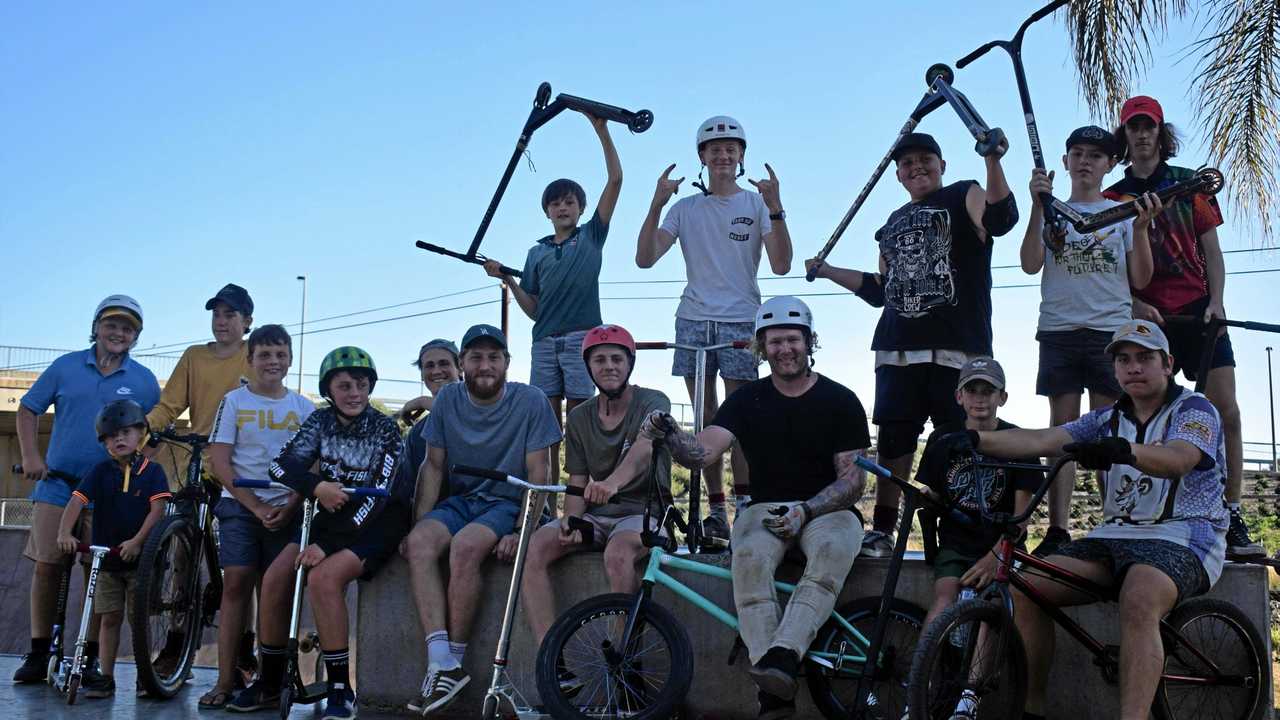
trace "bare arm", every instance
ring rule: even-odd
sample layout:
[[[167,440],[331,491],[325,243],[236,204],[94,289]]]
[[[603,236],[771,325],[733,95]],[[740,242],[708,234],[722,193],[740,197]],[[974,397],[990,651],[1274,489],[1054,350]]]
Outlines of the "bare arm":
[[[720,458],[730,447],[734,439],[732,433],[720,426],[712,425],[703,429],[697,436],[682,430],[677,430],[667,434],[667,444],[675,461],[689,469],[700,469]]]
[[[677,239],[671,234],[659,228],[659,217],[662,209],[677,190],[684,177],[673,180],[669,177],[675,165],[668,166],[658,180],[654,195],[648,212],[640,230],[637,242],[636,265],[641,268],[651,268],[672,246]]]
[[[544,448],[525,453],[525,463],[528,474],[528,482],[538,485],[547,485],[550,472],[550,461],[549,448]],[[543,507],[546,500],[545,495],[539,495],[535,502],[530,506],[530,513],[528,517],[518,519],[511,534],[519,534],[524,522],[533,522],[532,528],[536,528],[537,519],[541,516]]]
[[[583,497],[575,495],[566,494],[564,501],[564,516],[580,517],[585,513],[586,507],[586,502]],[[589,476],[574,474],[570,476],[568,484],[573,487],[585,488],[589,481]]]
[[[72,537],[71,532],[75,526],[80,516],[85,504],[80,498],[73,494],[64,509],[60,519],[58,534],[58,538],[63,538]],[[82,542],[88,542],[90,538],[74,538]]]
[[[588,116],[600,140],[604,155],[607,173],[607,179],[597,202],[596,211],[602,222],[609,225],[622,187],[623,175],[620,160],[608,129],[607,121]]]
[[[446,453],[444,449],[429,446],[427,455],[418,471],[415,506],[414,510],[415,518],[419,518],[434,508],[438,499],[443,480]]]
[[[979,433],[980,438],[979,449],[984,453],[998,457],[1015,458],[1035,458],[1061,455],[1063,446],[1072,442],[1071,434],[1061,426],[1042,430],[1014,429],[995,431],[984,431]]]
[[[804,503],[810,514],[806,521],[825,514],[850,508],[861,498],[865,485],[865,471],[855,463],[855,458],[865,453],[862,449],[835,453],[834,459],[837,479]]]
[[[252,490],[235,486],[236,474],[231,463],[232,445],[228,443],[211,443],[208,447],[208,454],[214,475],[221,485],[225,489],[244,507],[252,512],[258,507],[264,505]],[[257,480],[265,478],[246,478]]]
[[[21,460],[24,470],[24,475],[31,480],[42,480],[47,476],[47,470],[43,458],[40,454],[37,438],[38,422],[38,416],[33,412],[24,406],[19,405],[16,417],[16,427],[19,444]]]
[[[1139,289],[1145,288],[1152,278],[1154,266],[1149,237],[1149,222],[1140,223],[1135,220],[1133,224],[1132,249],[1126,253],[1126,261],[1129,282],[1132,288]]]
[[[1052,192],[1052,181],[1054,174],[1037,168],[1033,170],[1030,188],[1032,203],[1031,213],[1020,249],[1020,261],[1023,272],[1030,275],[1038,273],[1043,267],[1045,259],[1045,249],[1042,236],[1044,217],[1044,210],[1040,202],[1040,192]]]

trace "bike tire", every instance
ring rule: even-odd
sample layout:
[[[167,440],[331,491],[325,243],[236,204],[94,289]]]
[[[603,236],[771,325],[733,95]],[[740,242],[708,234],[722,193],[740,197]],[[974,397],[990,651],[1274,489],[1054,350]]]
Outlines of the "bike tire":
[[[139,557],[137,579],[130,620],[138,679],[144,691],[154,697],[170,698],[176,694],[185,682],[199,645],[203,628],[201,609],[203,590],[198,576],[192,583],[191,573],[200,573],[201,569],[195,558],[199,535],[186,515],[171,515],[162,519],[149,534]]]
[[[1231,718],[1237,720],[1262,718],[1269,695],[1264,696],[1269,669],[1263,654],[1263,642],[1256,628],[1247,616],[1235,606],[1222,600],[1201,597],[1190,600],[1174,609],[1165,622],[1181,636],[1181,642],[1165,632],[1165,673],[1192,676],[1202,675],[1211,671],[1182,642],[1186,643],[1209,659],[1222,674],[1235,676],[1245,682],[1241,687],[1205,685],[1188,686],[1162,680],[1158,685],[1153,705],[1156,717],[1171,720],[1186,718]]]
[[[977,696],[976,718],[1021,718],[1026,698],[1027,668],[1025,652],[1019,633],[1012,619],[1001,606],[980,600],[970,600],[953,605],[941,613],[927,628],[913,659],[908,691],[910,720],[933,720],[951,718],[964,689],[973,689]],[[987,668],[977,680],[965,667],[973,667],[975,663]],[[979,628],[986,628],[987,643],[979,643]],[[957,633],[963,638],[960,648],[952,642]]]
[[[616,666],[611,666],[601,654],[609,647],[609,637],[618,633],[635,603],[635,595],[617,593],[601,595],[582,601],[561,615],[553,625],[539,648],[536,663],[536,681],[541,700],[552,717],[561,720],[628,718],[632,720],[665,720],[671,717],[687,694],[693,675],[692,647],[686,631],[670,611],[653,602],[646,603],[632,643]],[[569,695],[561,693],[561,667],[582,681],[581,689]],[[634,653],[638,646],[644,651],[639,656]]]
[[[863,708],[870,712],[866,717],[900,719],[906,703],[906,689],[913,657],[927,612],[912,603],[894,597],[889,606],[890,619],[882,642],[881,655],[888,662],[875,674],[871,689],[872,697]],[[838,673],[815,662],[807,662],[805,670],[810,695],[824,717],[836,720],[852,717],[857,701],[857,689],[863,668],[860,664],[844,667]],[[880,611],[881,597],[875,596],[857,599],[838,608],[836,613],[869,640]],[[809,652],[839,652],[841,643],[858,644],[836,620],[830,620],[818,630]]]

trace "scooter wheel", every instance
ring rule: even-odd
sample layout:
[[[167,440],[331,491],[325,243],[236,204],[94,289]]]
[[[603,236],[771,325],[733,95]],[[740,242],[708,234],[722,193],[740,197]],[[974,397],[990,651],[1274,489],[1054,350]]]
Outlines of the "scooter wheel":
[[[925,75],[925,79],[927,87],[932,87],[936,79],[940,77],[949,85],[954,84],[954,72],[950,66],[944,63],[935,63],[928,68]]]
[[[552,92],[551,85],[547,82],[542,82],[539,86],[535,97],[534,106],[540,109],[546,107],[550,100]]]
[[[628,126],[631,131],[635,133],[642,133],[651,127],[654,119],[653,113],[649,110],[645,109],[636,112],[628,122]]]
[[[56,687],[58,682],[58,678],[61,668],[61,659],[56,655],[51,655],[48,661],[46,671],[46,679],[49,685]]]

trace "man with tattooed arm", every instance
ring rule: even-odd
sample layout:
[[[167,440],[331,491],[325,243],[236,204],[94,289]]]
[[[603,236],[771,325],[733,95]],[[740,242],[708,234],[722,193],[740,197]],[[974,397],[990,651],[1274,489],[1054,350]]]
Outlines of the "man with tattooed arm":
[[[853,504],[862,495],[865,477],[853,460],[871,444],[863,406],[852,391],[812,370],[816,339],[810,310],[799,298],[780,296],[763,303],[757,314],[754,327],[755,352],[767,360],[771,375],[744,385],[724,402],[710,424],[696,436],[679,429],[669,416],[655,410],[640,431],[655,439],[665,437],[673,458],[685,467],[700,468],[721,457],[736,439],[746,456],[752,481],[752,501],[734,522],[731,541],[734,594],[741,634],[753,664],[750,673],[759,688],[760,718],[773,720],[793,716],[799,661],[832,609],[860,547],[863,535],[862,519]],[[773,583],[775,571],[790,547],[798,547],[808,559],[803,575],[782,613]]]

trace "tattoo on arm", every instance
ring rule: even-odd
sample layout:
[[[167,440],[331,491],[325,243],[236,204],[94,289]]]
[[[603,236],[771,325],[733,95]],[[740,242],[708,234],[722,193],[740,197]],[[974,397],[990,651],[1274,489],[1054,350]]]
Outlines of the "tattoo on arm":
[[[677,431],[668,434],[666,440],[674,460],[685,467],[692,469],[699,469],[704,467],[710,460],[706,449],[694,434],[683,431]]]
[[[837,453],[834,458],[837,479],[806,502],[814,517],[852,507],[862,495],[865,483],[865,472],[855,464],[854,458],[864,453],[860,450]]]

